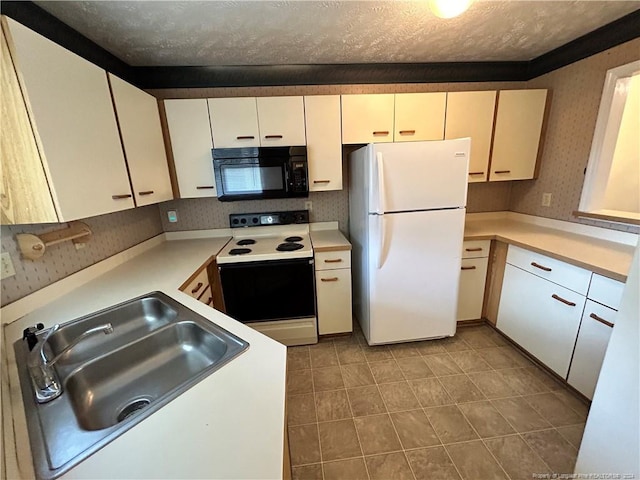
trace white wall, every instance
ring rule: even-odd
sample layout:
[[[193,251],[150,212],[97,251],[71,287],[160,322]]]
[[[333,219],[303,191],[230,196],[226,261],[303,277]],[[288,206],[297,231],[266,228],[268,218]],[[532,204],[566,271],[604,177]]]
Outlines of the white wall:
[[[618,313],[593,399],[575,469],[575,473],[602,473],[635,474],[632,478],[640,478],[640,357],[639,353],[640,341],[640,245],[636,250]]]

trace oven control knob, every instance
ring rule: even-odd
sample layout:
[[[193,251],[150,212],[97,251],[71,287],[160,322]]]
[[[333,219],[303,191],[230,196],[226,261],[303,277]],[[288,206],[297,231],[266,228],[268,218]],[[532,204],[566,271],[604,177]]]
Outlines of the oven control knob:
[[[235,226],[236,225],[239,223],[239,219],[235,218],[234,218],[232,222]]]
[[[259,222],[259,218],[257,217],[253,217],[252,221],[255,225],[256,224]]]
[[[246,218],[242,218],[241,221],[241,222],[243,225],[247,223],[247,222]]]
[[[281,214],[280,219],[282,224],[289,224],[293,223],[294,219],[294,217],[290,214]]]

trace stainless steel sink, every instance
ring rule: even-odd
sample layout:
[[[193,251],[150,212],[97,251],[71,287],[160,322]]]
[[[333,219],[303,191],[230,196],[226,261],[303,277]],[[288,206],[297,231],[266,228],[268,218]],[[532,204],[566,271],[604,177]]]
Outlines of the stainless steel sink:
[[[47,355],[57,355],[86,330],[107,322],[113,325],[113,334],[89,337],[65,354],[54,366],[63,387],[62,395],[47,403],[39,404],[35,402],[26,362],[29,353],[26,342],[20,340],[14,343],[36,474],[41,479],[56,478],[218,369],[248,348],[248,343],[204,318],[162,293],[155,292],[64,324],[49,337]]]

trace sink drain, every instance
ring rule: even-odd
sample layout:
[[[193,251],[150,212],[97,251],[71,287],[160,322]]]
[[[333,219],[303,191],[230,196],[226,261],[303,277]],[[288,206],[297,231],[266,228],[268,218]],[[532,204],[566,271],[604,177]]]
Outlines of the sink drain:
[[[117,417],[117,421],[121,422],[125,420],[131,416],[151,403],[149,399],[139,399],[133,401],[124,407],[120,412]]]

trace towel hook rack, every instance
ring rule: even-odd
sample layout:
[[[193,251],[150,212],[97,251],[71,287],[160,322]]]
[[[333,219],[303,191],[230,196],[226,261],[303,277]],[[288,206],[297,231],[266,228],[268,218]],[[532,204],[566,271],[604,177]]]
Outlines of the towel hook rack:
[[[75,221],[69,223],[67,228],[62,229],[38,235],[28,234],[17,234],[16,239],[23,258],[35,260],[43,256],[47,247],[71,240],[75,243],[87,243],[91,238],[92,232],[88,225],[79,221]]]

